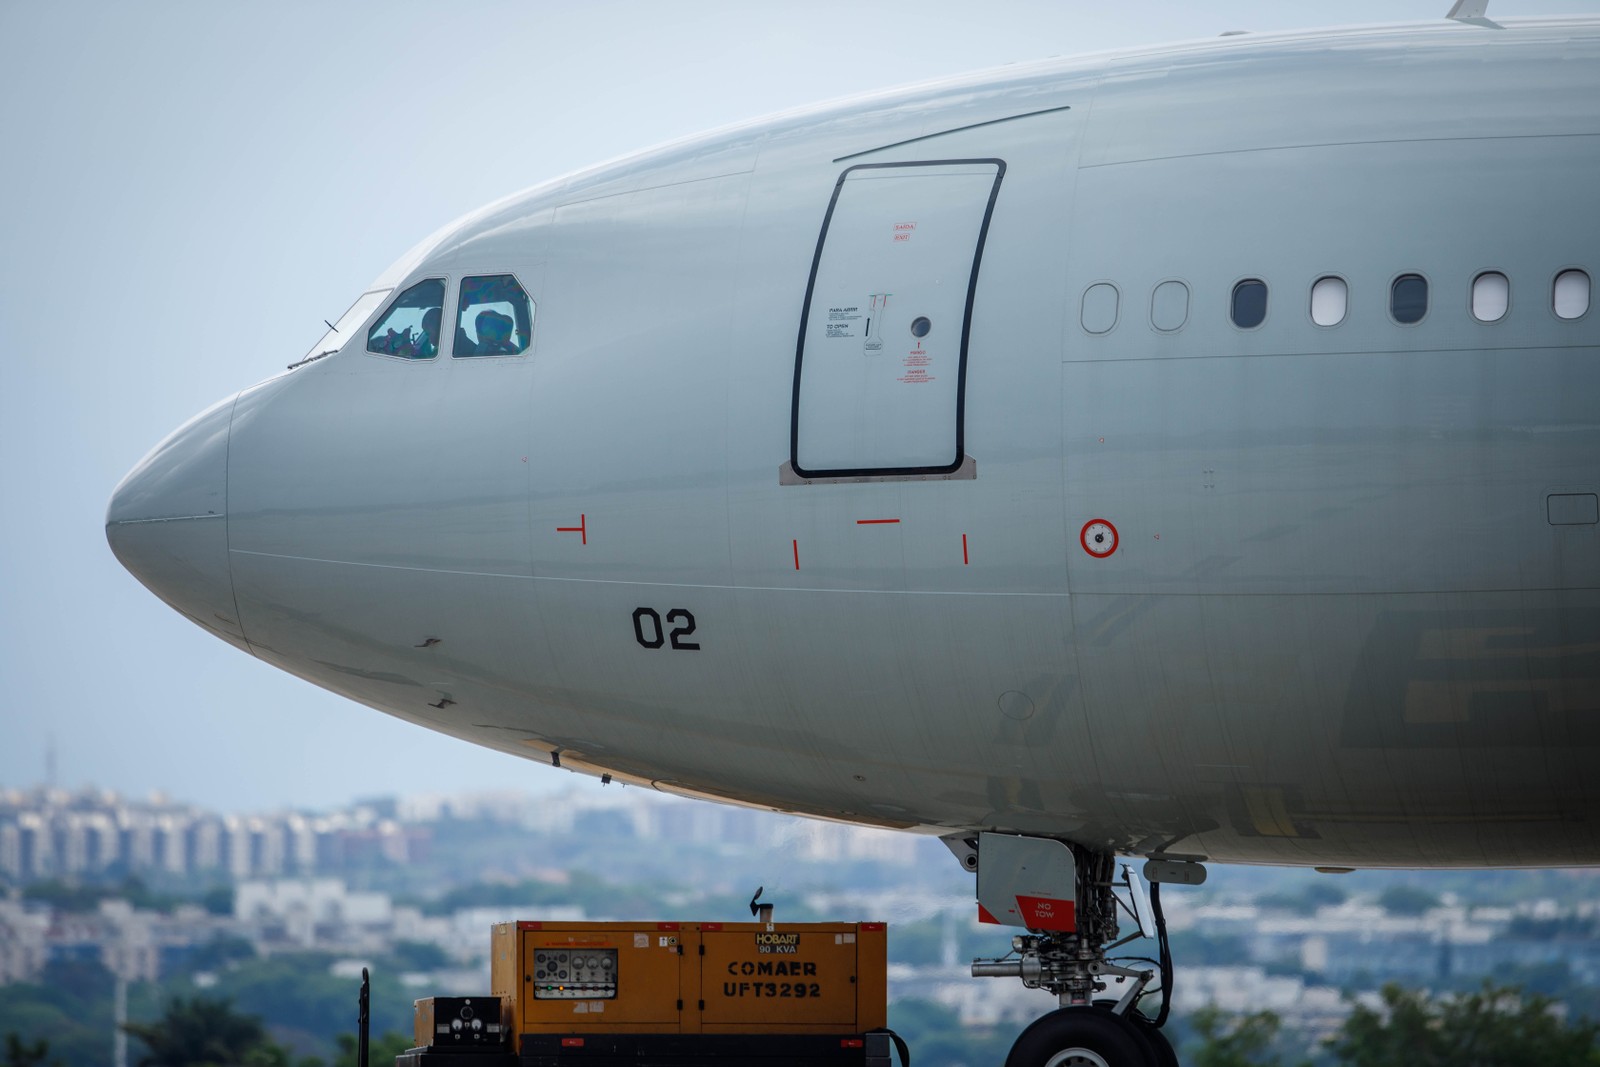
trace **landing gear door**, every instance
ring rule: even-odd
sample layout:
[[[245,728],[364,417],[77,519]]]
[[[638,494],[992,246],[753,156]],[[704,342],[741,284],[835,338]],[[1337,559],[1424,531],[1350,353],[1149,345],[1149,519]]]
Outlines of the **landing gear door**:
[[[1076,864],[1069,846],[1058,840],[986,833],[979,834],[977,889],[980,921],[1039,930],[1069,932],[1076,931]]]
[[[802,317],[793,390],[790,464],[798,478],[873,477],[950,474],[963,464],[963,411],[970,322],[987,228],[1005,168],[1000,159],[859,165],[841,174],[822,227]]]

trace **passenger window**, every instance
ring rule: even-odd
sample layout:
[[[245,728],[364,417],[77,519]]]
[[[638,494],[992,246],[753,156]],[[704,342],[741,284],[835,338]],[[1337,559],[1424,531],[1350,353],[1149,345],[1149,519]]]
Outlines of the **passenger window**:
[[[1243,329],[1250,329],[1258,326],[1264,321],[1267,309],[1268,292],[1265,283],[1256,279],[1247,279],[1237,283],[1233,290],[1231,305],[1231,318],[1234,325]]]
[[[1484,272],[1473,280],[1471,299],[1472,312],[1475,318],[1482,322],[1494,322],[1504,317],[1509,307],[1509,282],[1507,276],[1498,272]]]
[[[1117,288],[1109,283],[1097,283],[1086,290],[1082,298],[1080,317],[1081,325],[1086,332],[1097,335],[1109,332],[1117,323],[1120,299]]]
[[[1573,269],[1564,271],[1557,275],[1553,284],[1553,310],[1559,318],[1570,320],[1583,317],[1590,308],[1590,277],[1582,270]]]
[[[534,307],[525,291],[511,274],[500,275],[468,277],[461,282],[458,323],[454,338],[453,357],[507,355],[519,354],[528,350]]]
[[[445,283],[443,279],[428,279],[409,288],[400,294],[368,333],[367,348],[369,352],[415,359],[427,359],[436,356],[439,350]]]
[[[1348,295],[1348,286],[1344,279],[1334,276],[1324,276],[1315,282],[1311,291],[1311,316],[1315,324],[1321,326],[1333,326],[1341,323],[1347,313]]]
[[[1417,274],[1407,274],[1396,277],[1391,288],[1391,315],[1398,324],[1416,324],[1426,315],[1428,304],[1428,284],[1425,278]]]
[[[1153,327],[1161,332],[1171,332],[1180,329],[1186,322],[1189,309],[1190,290],[1183,282],[1176,280],[1167,280],[1158,285],[1152,292],[1150,319]]]

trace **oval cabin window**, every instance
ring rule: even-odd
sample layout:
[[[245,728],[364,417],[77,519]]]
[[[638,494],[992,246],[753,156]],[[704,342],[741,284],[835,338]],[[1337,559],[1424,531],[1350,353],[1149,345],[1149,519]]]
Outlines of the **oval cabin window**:
[[[1234,325],[1242,329],[1252,329],[1258,326],[1264,321],[1267,310],[1268,291],[1265,283],[1257,279],[1246,279],[1236,284],[1233,290],[1231,304],[1231,318]]]
[[[1586,272],[1574,269],[1561,272],[1556,276],[1553,286],[1553,310],[1559,318],[1570,320],[1580,318],[1587,313],[1590,303],[1590,278]]]
[[[1419,274],[1406,274],[1395,278],[1391,288],[1391,315],[1396,323],[1409,325],[1421,321],[1427,313],[1428,303],[1428,281]]]
[[[1486,272],[1477,276],[1473,281],[1471,297],[1472,312],[1475,318],[1482,322],[1494,322],[1504,317],[1509,307],[1509,280],[1504,274],[1497,272]]]
[[[1111,284],[1102,282],[1090,286],[1082,297],[1080,322],[1087,333],[1099,335],[1109,332],[1117,322],[1120,301],[1118,290]]]
[[[1327,276],[1316,280],[1311,291],[1311,317],[1317,326],[1333,326],[1341,323],[1347,313],[1348,297],[1348,286],[1344,279],[1332,276]]]
[[[1182,281],[1166,280],[1156,287],[1152,293],[1150,317],[1152,326],[1161,332],[1174,332],[1185,324],[1189,309],[1189,289]]]

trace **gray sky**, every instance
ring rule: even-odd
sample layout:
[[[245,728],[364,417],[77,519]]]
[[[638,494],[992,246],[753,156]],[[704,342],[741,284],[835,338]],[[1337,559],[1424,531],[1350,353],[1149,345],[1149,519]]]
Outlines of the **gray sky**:
[[[0,0],[0,338],[0,764],[0,787],[42,782],[48,738],[54,736],[61,785],[98,785],[138,796],[156,790],[225,810],[327,805],[382,792],[570,785],[570,775],[432,734],[311,687],[211,638],[150,595],[116,564],[102,535],[106,501],[115,483],[160,438],[201,407],[272,374],[300,355],[386,265],[439,225],[492,199],[579,167],[715,126],[827,98],[1020,60],[1248,30],[1443,17],[1449,0],[1352,0],[1336,5],[1269,0],[1108,4],[1083,2],[702,3],[93,3]],[[487,160],[466,133],[482,113],[515,114],[516,130]],[[1491,15],[1595,12],[1595,2],[1497,0]]]

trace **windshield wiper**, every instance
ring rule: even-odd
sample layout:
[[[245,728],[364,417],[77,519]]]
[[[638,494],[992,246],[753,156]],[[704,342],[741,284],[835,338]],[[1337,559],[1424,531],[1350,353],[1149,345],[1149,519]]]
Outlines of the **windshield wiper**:
[[[339,349],[330,349],[308,356],[299,361],[289,364],[286,369],[292,370],[304,365],[321,359],[336,353]]]
[[[339,350],[335,348],[326,350],[308,356],[297,362],[287,365],[287,369],[291,370],[335,353]],[[324,318],[324,323],[332,334],[337,335],[339,332],[336,326]]]

